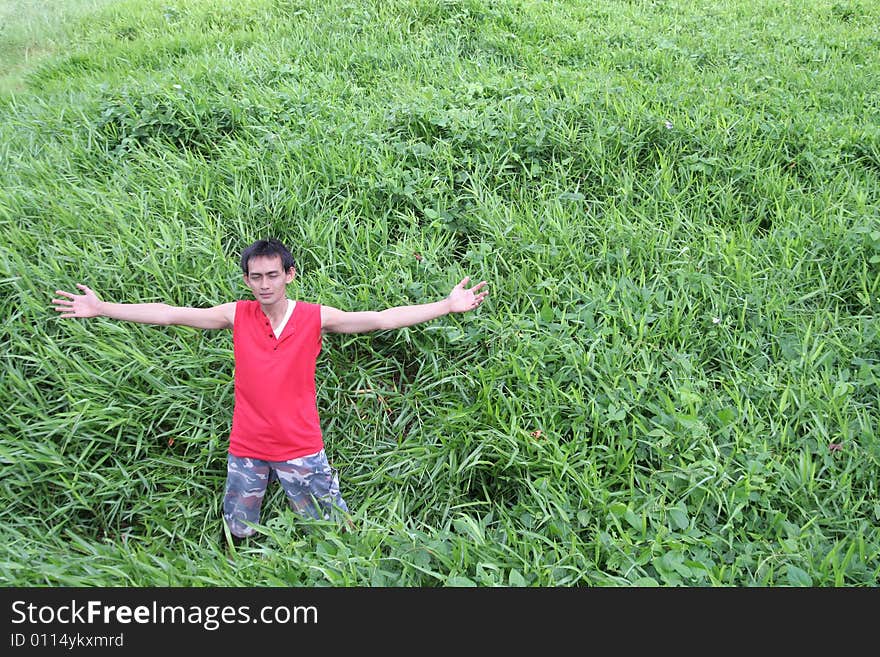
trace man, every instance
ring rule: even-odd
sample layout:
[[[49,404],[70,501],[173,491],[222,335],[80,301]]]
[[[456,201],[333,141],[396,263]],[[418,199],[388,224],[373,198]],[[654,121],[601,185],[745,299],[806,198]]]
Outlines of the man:
[[[468,288],[469,276],[461,280],[444,299],[430,303],[394,307],[379,311],[346,312],[330,306],[287,299],[286,287],[296,276],[293,258],[286,246],[275,238],[253,242],[240,256],[244,281],[256,299],[234,301],[207,308],[179,307],[161,303],[124,304],[102,301],[87,285],[77,284],[82,295],[56,289],[52,303],[61,318],[106,317],[117,320],[160,325],[179,325],[202,329],[232,329],[234,360],[234,406],[229,442],[223,516],[232,539],[236,543],[256,532],[253,525],[259,522],[261,505],[269,483],[276,479],[283,488],[292,509],[301,514],[328,519],[334,511],[349,512],[340,493],[338,475],[326,458],[316,402],[315,367],[323,333],[361,333],[411,326],[449,314],[466,312],[477,308],[487,296],[486,280]]]

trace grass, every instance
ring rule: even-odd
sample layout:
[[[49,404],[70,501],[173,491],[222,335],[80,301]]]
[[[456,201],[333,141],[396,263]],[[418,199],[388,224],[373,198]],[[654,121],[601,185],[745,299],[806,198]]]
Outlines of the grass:
[[[0,4],[0,70],[0,93],[15,93],[28,89],[24,77],[43,60],[60,54],[65,49],[67,41],[66,29],[70,24],[85,19],[94,12],[109,5],[115,0],[65,0],[51,4],[37,0],[3,0]]]
[[[3,330],[0,442],[4,582],[19,586],[876,586],[880,572],[877,316],[880,282],[877,8],[867,1],[807,2],[795,14],[784,0],[583,3],[447,1],[169,0],[165,3],[64,1],[49,5],[0,2],[7,74],[0,80],[0,271]],[[229,333],[95,321],[59,320],[48,306],[54,290],[85,282],[107,300],[205,306],[249,296],[237,270],[237,255],[254,239],[274,234],[292,247],[299,272],[290,296],[355,310],[436,300],[465,274],[490,281],[491,295],[480,311],[398,331],[326,338],[318,366],[318,399],[327,446],[358,529],[293,517],[276,488],[266,498],[259,539],[228,557],[219,540],[227,438],[232,412],[232,347]]]

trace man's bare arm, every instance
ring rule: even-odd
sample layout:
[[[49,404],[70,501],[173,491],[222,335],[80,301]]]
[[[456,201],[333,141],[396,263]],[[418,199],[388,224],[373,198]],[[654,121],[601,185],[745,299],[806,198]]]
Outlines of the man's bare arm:
[[[148,324],[165,325],[179,325],[202,329],[216,329],[233,328],[235,302],[231,302],[208,308],[179,307],[163,303],[123,304],[102,301],[88,286],[81,284],[76,285],[84,293],[79,295],[61,290],[55,290],[56,298],[51,299],[54,309],[60,313],[60,318],[85,318],[102,316],[117,320]]]
[[[466,277],[457,284],[446,298],[439,301],[422,304],[395,307],[380,311],[363,311],[347,312],[328,306],[321,306],[321,315],[322,329],[328,333],[362,333],[377,330],[390,330],[422,323],[454,312],[458,313],[470,311],[478,307],[488,295],[488,290],[479,291],[488,283],[482,281],[470,288],[465,288],[471,277]]]

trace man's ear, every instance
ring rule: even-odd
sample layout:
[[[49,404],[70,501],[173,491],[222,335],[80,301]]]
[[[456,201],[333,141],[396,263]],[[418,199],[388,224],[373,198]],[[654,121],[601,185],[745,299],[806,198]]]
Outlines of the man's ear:
[[[286,282],[289,283],[295,278],[296,272],[295,267],[290,267],[287,274],[287,278]]]

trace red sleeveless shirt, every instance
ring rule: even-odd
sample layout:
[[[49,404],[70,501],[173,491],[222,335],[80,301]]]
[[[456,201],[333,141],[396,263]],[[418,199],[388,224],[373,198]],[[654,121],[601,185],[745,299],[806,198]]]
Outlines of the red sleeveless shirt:
[[[234,406],[229,451],[233,456],[254,458],[270,461],[284,461],[316,453],[324,447],[316,400],[315,373],[317,357],[321,349],[321,330],[320,305],[297,301],[292,314],[280,336],[276,338],[270,323],[257,300],[243,300],[236,303],[233,331],[233,343],[235,364],[234,381]]]

